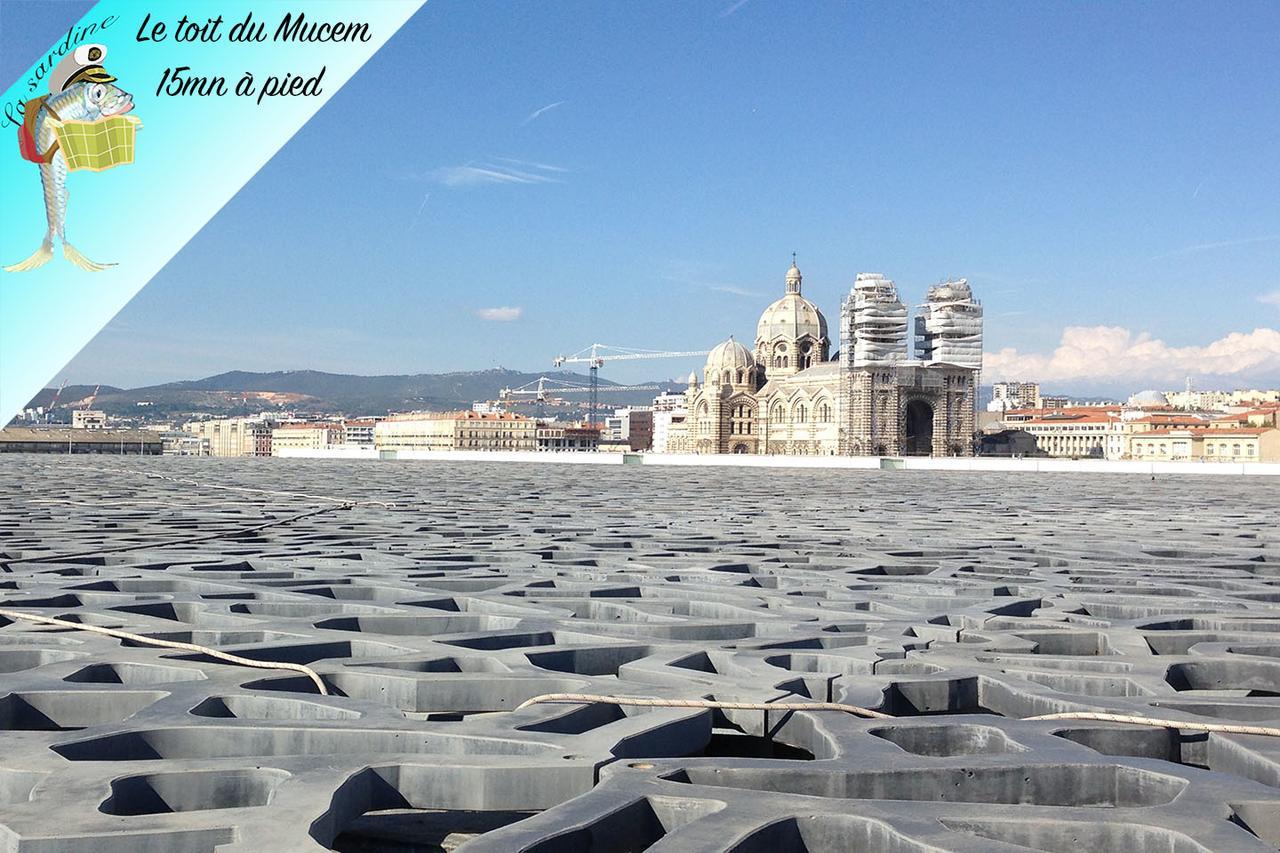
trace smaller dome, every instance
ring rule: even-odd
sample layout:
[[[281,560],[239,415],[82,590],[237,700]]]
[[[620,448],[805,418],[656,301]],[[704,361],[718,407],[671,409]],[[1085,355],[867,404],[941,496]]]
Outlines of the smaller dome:
[[[1137,393],[1131,396],[1128,401],[1128,405],[1135,407],[1161,407],[1169,405],[1167,397],[1162,393],[1153,389],[1149,389]]]
[[[748,381],[746,377],[756,368],[756,363],[749,349],[732,338],[718,345],[709,353],[704,370],[705,381],[710,384],[721,382],[727,373],[730,382],[743,382]],[[740,372],[743,378],[738,379]]]
[[[698,379],[697,374],[695,369],[689,375],[687,382],[688,386],[698,386]]]

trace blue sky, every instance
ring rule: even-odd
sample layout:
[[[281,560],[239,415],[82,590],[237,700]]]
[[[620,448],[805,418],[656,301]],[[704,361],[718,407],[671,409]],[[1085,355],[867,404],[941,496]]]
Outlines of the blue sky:
[[[988,375],[1025,375],[1074,393],[1174,384],[1194,368],[1198,385],[1280,382],[1280,113],[1280,8],[1275,4],[800,4],[728,1],[703,3],[428,3],[63,372],[71,381],[137,385],[235,370],[314,369],[361,373],[437,372],[502,366],[534,370],[593,341],[646,348],[707,349],[730,334],[750,340],[761,309],[780,293],[792,250],[805,274],[805,291],[836,325],[839,301],[859,271],[886,272],[912,304],[942,276],[967,276],[985,305]],[[89,4],[6,2],[0,8],[0,72],[15,79]],[[615,381],[686,374],[700,359],[606,367]]]

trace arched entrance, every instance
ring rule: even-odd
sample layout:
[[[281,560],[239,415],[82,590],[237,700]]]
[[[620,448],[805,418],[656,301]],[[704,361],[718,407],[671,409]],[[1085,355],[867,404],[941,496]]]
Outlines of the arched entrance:
[[[732,454],[746,454],[748,451],[747,445],[740,443],[733,445]]]
[[[907,403],[905,414],[904,451],[905,455],[931,456],[933,441],[933,424],[934,412],[933,407],[923,400],[913,400]]]

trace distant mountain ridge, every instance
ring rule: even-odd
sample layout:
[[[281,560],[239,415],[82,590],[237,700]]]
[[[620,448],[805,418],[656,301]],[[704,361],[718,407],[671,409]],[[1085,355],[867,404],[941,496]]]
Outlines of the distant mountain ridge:
[[[204,378],[129,389],[101,386],[92,407],[116,416],[164,416],[196,412],[233,415],[283,409],[354,415],[381,415],[396,411],[464,409],[476,402],[498,399],[501,390],[536,382],[541,376],[584,386],[590,382],[588,376],[566,371],[531,373],[499,368],[490,370],[431,374],[365,376],[308,370],[264,372],[233,371]],[[637,405],[649,403],[657,391],[608,391],[618,383],[600,379],[601,404]],[[91,385],[68,385],[57,400],[59,409],[84,401],[95,390]],[[48,406],[57,389],[43,389],[28,406]],[[683,390],[684,385],[662,382],[644,383]],[[587,403],[588,394],[580,393],[567,398]]]

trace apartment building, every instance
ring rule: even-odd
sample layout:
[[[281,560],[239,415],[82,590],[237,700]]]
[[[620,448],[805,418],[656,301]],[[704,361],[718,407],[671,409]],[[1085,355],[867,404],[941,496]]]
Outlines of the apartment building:
[[[533,451],[537,449],[537,421],[514,413],[484,413],[469,411],[449,413],[417,413],[393,416],[378,422],[374,429],[374,444],[380,450],[446,450]]]
[[[190,422],[183,426],[183,431],[207,440],[209,445],[209,455],[219,457],[270,456],[274,421],[259,417],[229,418]]]
[[[344,430],[342,424],[333,422],[320,422],[316,423],[296,423],[279,425],[271,432],[271,455],[277,456],[283,455],[282,451],[291,450],[321,450],[344,442]]]

